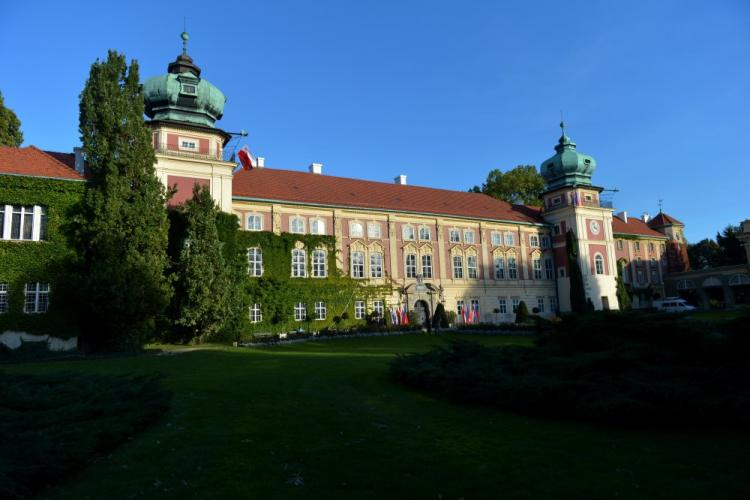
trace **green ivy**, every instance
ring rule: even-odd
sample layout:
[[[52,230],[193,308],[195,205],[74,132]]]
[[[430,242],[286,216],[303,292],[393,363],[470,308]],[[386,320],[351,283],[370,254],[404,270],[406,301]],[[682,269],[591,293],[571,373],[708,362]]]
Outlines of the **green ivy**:
[[[0,240],[0,283],[9,283],[9,312],[0,315],[0,332],[11,330],[40,334],[48,334],[64,338],[78,336],[78,328],[65,306],[61,291],[64,287],[63,263],[73,254],[60,228],[67,222],[69,209],[81,198],[84,188],[84,182],[58,180],[42,178],[0,175],[0,204],[17,205],[38,205],[47,207],[47,241],[12,241]],[[24,285],[28,282],[50,282],[50,306],[47,314],[24,314]]]
[[[238,252],[238,258],[243,260],[242,271],[245,275],[243,290],[246,298],[245,323],[241,329],[241,333],[281,333],[301,328],[307,331],[315,331],[330,327],[344,329],[365,322],[354,318],[354,302],[364,299],[370,312],[373,300],[384,300],[392,293],[391,284],[380,286],[368,286],[366,280],[355,280],[343,275],[336,265],[335,237],[326,235],[307,235],[284,233],[238,231],[237,242],[233,242]],[[291,253],[298,243],[302,244],[307,253],[307,278],[291,278]],[[262,277],[250,277],[247,273],[247,248],[258,247],[262,248],[264,272]],[[312,251],[320,248],[326,250],[328,278],[312,278]],[[262,322],[253,324],[249,320],[249,306],[254,303],[261,304]],[[307,321],[294,321],[294,305],[297,301],[306,304]],[[314,304],[318,301],[325,302],[327,313],[325,320],[315,320]]]

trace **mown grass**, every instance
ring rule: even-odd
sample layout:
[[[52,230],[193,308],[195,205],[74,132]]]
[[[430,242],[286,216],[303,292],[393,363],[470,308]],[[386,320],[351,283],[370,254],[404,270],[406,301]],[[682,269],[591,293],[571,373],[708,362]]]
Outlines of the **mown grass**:
[[[734,430],[623,430],[521,416],[490,408],[459,406],[441,397],[422,394],[390,381],[388,365],[396,353],[423,352],[456,336],[414,336],[349,339],[249,349],[215,347],[168,356],[148,356],[7,366],[13,373],[43,373],[73,371],[119,374],[163,372],[162,384],[174,393],[171,408],[160,422],[57,488],[44,493],[51,498],[130,498],[134,497],[239,498],[748,498],[750,433]],[[487,345],[532,344],[529,338],[483,336],[477,340]]]

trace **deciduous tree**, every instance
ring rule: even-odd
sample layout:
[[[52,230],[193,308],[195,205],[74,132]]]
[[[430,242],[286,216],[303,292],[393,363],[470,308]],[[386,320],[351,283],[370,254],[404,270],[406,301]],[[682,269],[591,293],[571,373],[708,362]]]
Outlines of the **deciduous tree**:
[[[490,171],[485,182],[481,186],[475,186],[469,191],[480,192],[512,204],[520,204],[536,206],[541,206],[541,197],[545,184],[543,177],[539,173],[534,165],[520,165],[504,173],[497,168]]]
[[[21,124],[19,119],[13,111],[5,106],[3,97],[0,91],[0,146],[19,147],[23,141],[23,135],[20,128]]]

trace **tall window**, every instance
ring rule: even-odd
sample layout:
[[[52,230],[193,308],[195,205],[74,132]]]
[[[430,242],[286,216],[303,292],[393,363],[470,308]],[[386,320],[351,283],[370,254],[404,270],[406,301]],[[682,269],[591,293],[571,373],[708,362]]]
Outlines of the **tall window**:
[[[548,258],[544,260],[545,266],[545,278],[551,281],[554,277],[554,271],[553,262],[551,258]]]
[[[617,250],[623,250],[623,240],[617,240]]]
[[[640,251],[640,243],[639,241],[635,241],[634,243],[635,247],[635,251]]]
[[[383,278],[383,254],[380,252],[371,252],[370,255],[370,278]]]
[[[537,299],[537,306],[539,313],[544,313],[545,311],[545,306],[544,297],[542,296],[538,296]]]
[[[471,310],[472,310],[477,313],[478,318],[479,317],[480,309],[480,304],[479,299],[471,299],[470,304]]]
[[[512,312],[515,313],[518,311],[518,308],[520,304],[520,297],[516,296],[512,296],[514,297],[511,297],[512,308]]]
[[[513,280],[518,279],[517,270],[516,258],[514,257],[510,257],[507,259],[508,267],[508,278]]]
[[[458,279],[463,279],[463,258],[459,255],[454,255],[453,258],[453,278]]]
[[[356,251],[351,253],[351,277],[359,279],[364,278],[364,252]]]
[[[419,228],[419,239],[422,240],[430,240],[431,235],[430,234],[430,229],[427,227],[425,227],[424,226]]]
[[[314,306],[315,314],[315,320],[325,320],[327,316],[327,310],[325,302],[317,301]]]
[[[250,306],[249,312],[250,323],[257,323],[262,322],[262,316],[261,307],[259,303],[255,303]]]
[[[651,283],[659,283],[658,269],[656,260],[652,258],[650,262]]]
[[[0,239],[23,240],[32,240],[37,241],[47,239],[47,211],[46,207],[36,206],[13,206],[4,204],[0,206]]]
[[[363,237],[363,226],[361,223],[357,222],[353,222],[351,223],[350,224],[350,237],[353,238],[359,238]]]
[[[502,243],[502,236],[500,232],[491,232],[491,242],[493,246],[500,246]]]
[[[529,239],[530,241],[530,247],[534,248],[538,248],[540,246],[539,243],[539,236],[537,235],[530,235]]]
[[[597,275],[601,275],[604,274],[603,258],[601,254],[596,254],[594,259],[595,265],[595,271]]]
[[[294,217],[290,219],[290,232],[298,234],[304,234],[305,230],[305,223],[303,218],[299,217]]]
[[[505,297],[498,297],[498,305],[499,313],[502,314],[507,314],[507,301]]]
[[[306,252],[301,249],[292,249],[292,277],[306,277]]]
[[[355,315],[355,319],[363,319],[365,315],[365,302],[363,301],[355,301],[354,306]]]
[[[532,260],[533,273],[535,281],[536,280],[541,280],[542,278],[542,269],[541,260],[536,258]]]
[[[373,311],[377,314],[379,318],[383,318],[384,316],[384,305],[383,301],[379,300],[375,300],[373,303]]]
[[[457,229],[451,229],[449,233],[449,239],[451,243],[460,243],[460,231]]]
[[[494,265],[495,279],[499,280],[505,278],[505,272],[504,257],[496,257],[494,260]]]
[[[465,305],[464,300],[457,300],[457,314],[460,319],[462,316]]]
[[[424,278],[432,278],[432,255],[422,255],[421,262],[422,260],[422,274]]]
[[[294,317],[295,321],[302,321],[306,319],[307,315],[305,304],[302,302],[298,302],[294,304]]]
[[[550,239],[548,235],[541,235],[541,247],[544,248],[550,248]]]
[[[508,232],[509,233],[505,233],[505,246],[513,246],[514,244],[514,239],[513,234]]]
[[[0,314],[8,312],[8,283],[0,283]]]
[[[248,249],[247,253],[248,257],[248,272],[251,277],[258,277],[262,276],[263,272],[263,267],[262,252],[261,248],[257,247],[253,247]]]
[[[478,278],[477,265],[477,257],[473,255],[469,255],[467,258],[467,269],[468,277],[474,279]]]
[[[368,238],[375,239],[380,239],[381,237],[381,227],[379,223],[371,223],[367,224]]]
[[[414,240],[415,238],[415,231],[414,227],[408,225],[403,227],[402,231],[403,239],[406,240]]]
[[[464,243],[467,244],[473,244],[475,243],[474,232],[471,230],[465,230],[464,233]]]
[[[557,298],[554,296],[549,296],[548,299],[550,307],[550,312],[556,312],[557,308]]]
[[[327,276],[327,272],[326,253],[324,250],[314,250],[312,254],[312,276],[316,278],[322,278]]]
[[[417,273],[416,256],[415,254],[407,254],[405,258],[405,262],[406,278],[416,278]]]
[[[49,303],[49,283],[26,283],[24,289],[25,298],[24,309],[24,313],[42,313],[47,312]]]
[[[252,214],[247,216],[246,227],[248,231],[262,231],[262,217],[259,215]]]
[[[322,235],[326,234],[325,221],[321,219],[314,219],[311,223],[311,234]]]

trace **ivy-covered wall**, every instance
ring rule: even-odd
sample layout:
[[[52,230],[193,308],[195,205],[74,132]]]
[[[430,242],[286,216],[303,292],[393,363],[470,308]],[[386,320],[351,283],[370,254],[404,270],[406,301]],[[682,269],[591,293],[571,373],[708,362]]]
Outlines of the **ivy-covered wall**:
[[[383,300],[385,305],[392,292],[392,286],[368,286],[364,280],[354,280],[341,274],[336,265],[336,249],[334,236],[324,235],[307,235],[284,233],[238,231],[236,244],[237,250],[243,260],[242,271],[244,278],[240,292],[245,295],[246,305],[244,317],[246,322],[241,329],[243,337],[260,333],[274,333],[285,332],[301,328],[307,331],[317,331],[327,327],[345,328],[365,322],[354,318],[354,301],[366,300],[366,311],[371,313],[373,300]],[[300,242],[306,251],[307,278],[292,278],[291,252]],[[247,272],[247,249],[251,247],[261,247],[263,256],[263,275],[259,277],[250,277]],[[312,278],[312,250],[323,248],[327,256],[327,278]],[[254,303],[261,304],[262,321],[258,323],[249,323],[249,306]],[[297,301],[306,304],[307,320],[299,322],[294,320],[294,305]],[[314,304],[318,301],[325,302],[327,313],[326,320],[316,320]]]
[[[11,330],[39,334],[46,334],[66,338],[77,335],[78,331],[73,317],[65,308],[62,264],[71,253],[60,227],[68,220],[70,208],[83,196],[84,182],[18,176],[0,175],[0,204],[19,205],[37,205],[47,207],[47,239],[43,241],[14,241],[0,240],[0,283],[9,283],[9,311],[0,315],[0,332]],[[50,282],[49,311],[42,314],[24,314],[24,285],[28,282]]]

